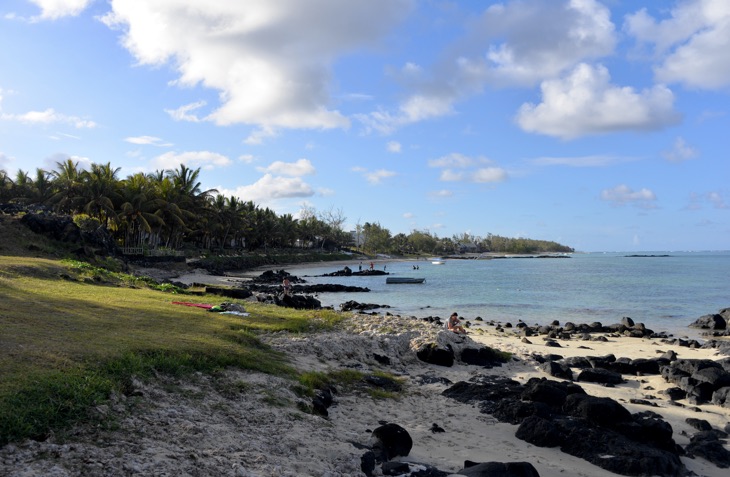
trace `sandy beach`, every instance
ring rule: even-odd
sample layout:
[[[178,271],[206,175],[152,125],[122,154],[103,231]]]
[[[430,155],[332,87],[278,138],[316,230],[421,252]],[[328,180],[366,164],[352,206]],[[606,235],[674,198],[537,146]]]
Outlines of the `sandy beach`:
[[[227,475],[249,477],[280,476],[362,476],[361,457],[372,441],[371,431],[386,421],[406,428],[414,443],[409,455],[394,460],[423,464],[452,474],[463,467],[465,461],[530,462],[542,477],[587,476],[607,477],[617,475],[554,448],[538,447],[514,437],[517,426],[501,423],[472,404],[464,404],[441,394],[450,384],[468,380],[480,374],[506,376],[525,383],[530,377],[552,378],[541,371],[534,355],[553,353],[570,356],[652,357],[673,349],[680,359],[722,359],[716,350],[671,346],[659,340],[608,336],[606,341],[561,340],[559,348],[547,347],[542,339],[533,336],[532,344],[489,325],[475,323],[466,339],[440,327],[414,318],[379,315],[357,315],[347,320],[338,331],[310,334],[275,333],[264,338],[273,348],[289,354],[299,371],[355,369],[365,372],[384,370],[403,378],[406,389],[399,398],[376,399],[358,392],[336,394],[327,418],[301,410],[305,405],[286,379],[230,369],[218,376],[197,375],[183,380],[163,376],[151,383],[136,382],[134,396],[114,396],[110,405],[99,406],[96,412],[113,417],[117,425],[114,429],[77,428],[66,442],[25,442],[0,449],[0,474],[14,477],[96,475]],[[650,407],[672,426],[675,443],[684,446],[696,431],[685,420],[690,417],[707,420],[717,430],[730,424],[730,409],[710,404],[697,407],[683,402],[672,404],[661,391],[671,386],[659,375],[626,377],[626,382],[615,387],[579,382],[588,394],[613,398],[634,413],[648,408],[628,402],[632,399],[645,399],[649,393],[656,407]],[[457,362],[450,367],[424,363],[416,357],[415,349],[428,342],[450,343],[455,347],[483,345],[511,353],[514,359],[505,365],[489,369]],[[682,457],[682,463],[697,476],[720,477],[728,472],[701,458]],[[373,359],[374,354],[389,357],[387,366]],[[434,423],[446,432],[432,433]]]

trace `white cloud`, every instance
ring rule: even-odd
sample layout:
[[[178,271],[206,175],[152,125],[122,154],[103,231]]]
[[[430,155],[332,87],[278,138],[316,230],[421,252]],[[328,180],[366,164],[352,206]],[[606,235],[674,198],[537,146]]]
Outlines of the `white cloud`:
[[[132,144],[141,145],[151,145],[159,147],[169,147],[174,145],[164,141],[160,138],[152,136],[139,136],[135,137],[128,137],[124,140]]]
[[[296,177],[313,174],[316,172],[312,163],[307,159],[302,158],[293,163],[288,163],[280,161],[276,161],[265,168],[260,168],[259,170],[276,175],[283,175],[292,177]]]
[[[275,201],[281,199],[301,198],[314,196],[314,192],[311,186],[298,177],[288,178],[275,176],[271,174],[266,174],[257,181],[250,185],[239,187],[233,190],[228,190],[224,188],[217,188],[222,194],[227,196],[232,195],[236,196],[246,201],[251,201],[263,205],[270,204]]]
[[[404,101],[395,114],[382,110],[377,111],[366,114],[356,114],[355,116],[365,127],[366,132],[376,131],[382,134],[390,134],[402,127],[425,120],[439,117],[453,113],[453,103],[457,98],[449,94],[435,95],[416,94]]]
[[[667,161],[677,163],[696,158],[699,154],[698,150],[688,145],[682,137],[677,137],[673,145],[672,149],[662,152],[662,155]]]
[[[387,151],[393,153],[400,153],[402,149],[402,145],[399,142],[395,141],[389,141],[386,146]]]
[[[655,69],[657,80],[666,83],[678,82],[693,87],[707,89],[721,89],[730,85],[730,57],[727,53],[730,48],[730,3],[726,0],[691,0],[677,3],[675,7],[669,11],[669,17],[660,21],[653,18],[644,9],[626,18],[625,29],[642,42],[653,43],[656,47],[660,63]]]
[[[482,168],[475,171],[471,177],[471,181],[479,183],[489,183],[502,182],[507,179],[507,174],[505,170],[501,168],[495,167],[489,167],[487,168]]]
[[[397,172],[381,169],[374,171],[370,171],[364,168],[360,167],[353,167],[352,170],[361,174],[366,180],[368,183],[376,185],[382,183],[386,179],[397,175]]]
[[[602,200],[613,203],[615,205],[624,205],[631,204],[641,208],[654,208],[654,203],[656,200],[656,196],[653,191],[645,188],[635,191],[625,185],[619,185],[611,189],[605,189],[602,191],[600,196]]]
[[[176,109],[165,109],[164,111],[173,119],[177,121],[199,122],[200,118],[195,114],[190,114],[199,109],[208,103],[205,101],[198,101],[196,102],[187,104],[180,107]]]
[[[43,111],[31,111],[20,114],[10,114],[4,113],[0,115],[0,119],[20,122],[26,124],[67,124],[79,129],[91,129],[97,127],[97,124],[93,121],[77,117],[78,116],[71,116],[56,112],[53,108],[49,108]]]
[[[376,131],[388,135],[399,128],[416,122],[454,114],[454,104],[482,91],[485,86],[531,86],[543,80],[555,77],[583,61],[613,54],[616,42],[615,28],[610,19],[610,11],[596,0],[563,0],[557,5],[555,0],[513,0],[488,6],[479,18],[467,25],[467,33],[445,49],[440,60],[426,71],[422,66],[407,62],[397,75],[413,92],[403,101],[395,112],[380,109],[367,114],[355,115],[368,132]]]
[[[249,164],[253,163],[256,159],[254,155],[250,154],[244,154],[238,157],[239,161],[243,162],[244,163]]]
[[[153,159],[152,164],[154,169],[175,169],[181,164],[194,168],[200,167],[206,170],[230,165],[233,162],[227,157],[218,153],[207,151],[190,151],[179,153],[171,151],[163,154]]]
[[[452,197],[453,195],[453,191],[445,189],[441,189],[441,190],[431,192],[429,195],[432,197],[437,198],[445,198]]]
[[[429,167],[449,168],[464,168],[469,167],[475,164],[475,159],[459,153],[453,153],[428,161]]]
[[[708,199],[714,208],[721,209],[730,209],[730,205],[726,202],[722,194],[718,192],[710,192],[706,195]]]
[[[415,216],[416,215],[410,212],[406,212],[402,214],[403,218],[408,219],[413,219]]]
[[[49,20],[53,20],[67,16],[74,16],[78,15],[90,5],[93,0],[28,0],[32,3],[38,6],[41,10],[41,15],[35,19]]]
[[[661,85],[638,92],[629,87],[622,87],[611,84],[608,71],[602,64],[595,67],[586,64],[579,64],[567,78],[546,81],[541,84],[542,102],[537,105],[526,103],[521,106],[516,118],[519,125],[526,131],[549,135],[567,139],[571,139],[590,134],[596,134],[617,131],[643,131],[660,129],[678,122],[680,116],[673,109],[674,95],[669,89]]]
[[[451,169],[445,169],[441,171],[439,178],[440,181],[449,182],[453,182],[460,181],[464,180],[465,176],[464,172],[458,172]]]
[[[491,164],[493,161],[483,157],[474,158],[458,153],[453,153],[428,161],[429,167],[442,168],[439,178],[439,180],[447,182],[467,181],[478,183],[501,182],[507,179],[507,174],[505,170],[501,168],[493,166],[487,167],[480,167],[484,165]]]
[[[277,133],[273,127],[263,126],[253,131],[243,142],[249,145],[258,145],[263,144],[264,140],[270,138],[276,137]]]
[[[616,43],[615,27],[611,21],[609,8],[594,0],[568,0],[558,3],[552,0],[538,1],[513,1],[489,6],[475,26],[472,38],[478,48],[487,40],[500,40],[491,43],[485,56],[486,61],[476,68],[484,69],[490,80],[505,84],[533,85],[542,80],[556,76],[583,60],[598,58],[612,53]]]
[[[349,120],[330,106],[332,93],[331,68],[337,58],[350,52],[377,45],[414,6],[414,0],[313,0],[305,2],[298,0],[248,0],[241,2],[226,0],[210,0],[193,4],[187,0],[168,0],[164,2],[142,2],[135,0],[111,0],[112,11],[102,19],[108,26],[123,30],[123,44],[141,65],[172,64],[179,73],[178,84],[185,86],[201,86],[219,91],[220,105],[205,118],[221,125],[241,123],[270,128],[344,128],[349,126]]]

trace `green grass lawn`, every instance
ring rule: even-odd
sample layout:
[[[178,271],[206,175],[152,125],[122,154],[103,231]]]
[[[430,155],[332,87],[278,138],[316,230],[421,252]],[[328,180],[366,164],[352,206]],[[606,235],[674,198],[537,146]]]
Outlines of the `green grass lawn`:
[[[149,377],[154,371],[178,374],[194,371],[212,372],[229,366],[294,377],[295,373],[284,356],[268,348],[258,337],[259,333],[282,330],[304,332],[330,328],[342,317],[331,310],[299,311],[252,303],[244,304],[251,316],[245,317],[209,312],[202,309],[172,304],[173,300],[219,304],[223,298],[184,295],[150,289],[144,281],[77,266],[72,262],[17,256],[0,256],[0,445],[28,437],[36,438],[84,419],[89,406],[104,401],[114,389],[122,391],[132,376]]]

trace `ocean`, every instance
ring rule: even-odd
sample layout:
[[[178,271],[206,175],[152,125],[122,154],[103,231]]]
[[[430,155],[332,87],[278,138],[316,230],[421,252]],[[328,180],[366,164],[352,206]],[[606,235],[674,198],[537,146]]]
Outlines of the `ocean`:
[[[509,258],[485,260],[449,259],[442,265],[432,265],[431,260],[376,262],[376,268],[382,270],[384,265],[391,276],[426,278],[423,284],[385,284],[386,276],[318,277],[341,269],[341,265],[325,264],[290,271],[310,283],[334,283],[370,288],[370,292],[348,293],[320,293],[318,298],[324,306],[336,307],[349,300],[391,306],[378,311],[419,317],[434,316],[446,317],[455,311],[467,319],[481,318],[486,321],[516,322],[521,319],[528,324],[547,324],[553,321],[581,323],[600,322],[605,325],[619,322],[622,317],[629,317],[655,331],[662,331],[678,336],[699,337],[699,332],[687,326],[697,318],[730,306],[730,251],[717,252],[641,252],[642,257],[632,253],[576,253],[564,258]],[[356,259],[349,267],[357,271],[359,263]]]

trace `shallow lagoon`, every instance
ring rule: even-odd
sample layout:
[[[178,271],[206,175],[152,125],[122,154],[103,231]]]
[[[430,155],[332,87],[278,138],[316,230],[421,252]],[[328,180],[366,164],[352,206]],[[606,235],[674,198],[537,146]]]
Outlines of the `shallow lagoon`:
[[[368,293],[327,293],[318,295],[323,305],[337,307],[347,300],[390,305],[390,313],[419,316],[447,316],[454,310],[465,318],[517,322],[520,318],[528,324],[570,321],[580,323],[598,321],[604,324],[616,323],[626,315],[656,331],[665,331],[678,335],[695,335],[686,326],[698,317],[730,306],[730,252],[647,252],[638,257],[628,253],[597,253],[573,254],[566,258],[511,258],[484,260],[449,260],[443,265],[432,265],[429,260],[376,263],[376,267],[395,276],[427,278],[423,284],[386,285],[384,276],[360,277],[316,277],[342,268],[332,264],[296,269],[293,273],[311,283],[336,283],[370,288]],[[357,271],[359,262],[354,260],[350,267]]]

